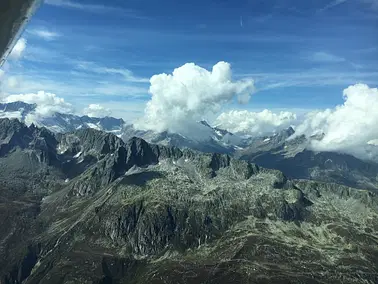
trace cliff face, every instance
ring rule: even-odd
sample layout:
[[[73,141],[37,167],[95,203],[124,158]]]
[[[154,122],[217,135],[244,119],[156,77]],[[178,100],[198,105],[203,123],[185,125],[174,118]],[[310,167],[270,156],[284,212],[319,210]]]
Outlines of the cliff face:
[[[0,283],[232,283],[358,283],[376,283],[378,279],[377,261],[378,198],[375,193],[329,183],[287,179],[280,171],[267,169],[220,154],[201,154],[188,150],[152,145],[137,137],[124,142],[113,135],[90,129],[56,135],[45,130],[8,120],[0,120],[1,173],[0,222]]]

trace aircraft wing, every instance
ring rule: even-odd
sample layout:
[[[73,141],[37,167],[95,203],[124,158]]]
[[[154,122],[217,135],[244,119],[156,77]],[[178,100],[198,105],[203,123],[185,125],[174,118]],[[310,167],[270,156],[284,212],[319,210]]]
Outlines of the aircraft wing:
[[[1,0],[0,3],[0,67],[1,67],[14,46],[19,38],[25,27],[29,21],[31,17],[38,7],[41,4],[42,0]]]

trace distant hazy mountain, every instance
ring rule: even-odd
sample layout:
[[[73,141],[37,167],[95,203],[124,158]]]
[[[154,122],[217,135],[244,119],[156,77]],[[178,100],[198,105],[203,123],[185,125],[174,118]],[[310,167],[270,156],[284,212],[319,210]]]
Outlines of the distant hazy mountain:
[[[209,130],[208,136],[198,140],[175,133],[164,132],[160,133],[152,131],[144,131],[136,130],[132,125],[124,126],[122,138],[126,140],[134,136],[142,138],[151,143],[181,148],[188,148],[202,152],[219,153],[225,153],[231,155],[236,158],[255,163],[266,168],[277,169],[281,171],[290,178],[301,179],[310,179],[319,181],[332,182],[359,188],[366,188],[378,190],[378,164],[370,161],[364,161],[350,155],[331,152],[316,152],[308,150],[309,142],[313,139],[323,139],[322,135],[313,136],[308,138],[301,136],[294,139],[287,139],[295,133],[293,128],[288,128],[270,136],[245,137],[241,135],[231,133],[225,130],[210,126],[206,121],[199,122]]]
[[[352,283],[378,283],[378,250],[376,237],[378,233],[378,197],[376,193],[329,183],[287,179],[280,171],[265,169],[254,164],[232,158],[228,155],[199,153],[194,151],[150,144],[136,136],[124,142],[113,134],[93,129],[80,129],[70,133],[56,134],[44,128],[26,125],[16,120],[0,119],[0,283],[46,284],[55,283],[126,283],[145,284],[150,283],[215,284],[238,283]]]
[[[126,140],[134,136],[139,137],[151,143],[182,148],[180,149],[187,148],[201,152],[229,154],[235,152],[242,140],[241,138],[227,131],[212,127],[205,121],[200,121],[199,124],[201,124],[203,136],[198,138],[194,138],[187,135],[183,135],[178,133],[171,133],[167,131],[162,132],[146,131],[136,129],[133,125],[128,125],[124,127],[122,137],[125,141]]]
[[[322,135],[313,136],[308,138],[304,136],[300,136],[293,139],[286,139],[294,134],[294,130],[290,128],[273,136],[256,139],[243,149],[236,152],[233,157],[255,163],[264,167],[277,169],[281,171],[290,178],[303,179],[310,179],[328,182],[334,182],[345,185],[364,189],[368,188],[378,190],[378,163],[370,161],[364,161],[350,155],[333,152],[317,152],[308,150],[308,145],[311,139],[323,139]]]
[[[110,117],[98,118],[85,116],[81,116],[56,112],[49,116],[45,116],[36,115],[35,113],[37,106],[36,104],[29,104],[22,102],[14,102],[8,103],[0,104],[0,117],[17,118],[23,122],[32,123],[38,126],[47,128],[54,132],[63,133],[74,131],[78,129],[92,128],[95,129],[113,133],[117,135],[121,135],[122,128],[125,122],[121,119]]]

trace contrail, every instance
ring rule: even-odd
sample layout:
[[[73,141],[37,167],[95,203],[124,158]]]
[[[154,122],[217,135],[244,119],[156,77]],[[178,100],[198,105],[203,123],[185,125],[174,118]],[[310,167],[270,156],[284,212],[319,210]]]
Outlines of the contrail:
[[[243,27],[243,19],[241,15],[240,18],[240,26]]]

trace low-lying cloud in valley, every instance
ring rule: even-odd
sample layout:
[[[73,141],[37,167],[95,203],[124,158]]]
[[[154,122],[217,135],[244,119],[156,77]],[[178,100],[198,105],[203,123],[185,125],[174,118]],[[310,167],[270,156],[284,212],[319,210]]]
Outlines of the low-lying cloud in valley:
[[[286,112],[274,113],[271,111],[266,109],[260,112],[250,112],[245,110],[237,111],[239,110],[234,110],[220,114],[217,118],[215,122],[219,127],[227,130],[234,133],[240,133],[252,135],[261,135],[268,134],[288,128],[292,125],[297,123],[297,115],[291,112]]]
[[[91,104],[86,108],[83,110],[84,114],[90,117],[96,117],[100,118],[108,116],[112,115],[111,114],[111,110],[102,106],[98,104]]]
[[[378,88],[371,88],[364,84],[358,84],[347,87],[343,92],[344,104],[338,106],[333,109],[328,109],[323,111],[313,112],[308,115],[304,122],[299,125],[296,130],[296,135],[303,134],[307,136],[324,133],[324,138],[319,141],[312,141],[311,147],[317,151],[333,151],[351,154],[366,159],[371,159],[378,158],[378,148],[372,143],[378,139]]]
[[[224,104],[231,101],[235,98],[241,103],[247,103],[251,94],[255,91],[254,82],[252,79],[237,81],[232,81],[232,75],[230,63],[224,62],[219,62],[209,71],[192,63],[188,63],[174,70],[172,74],[160,74],[152,76],[150,80],[150,87],[149,91],[152,97],[146,107],[144,117],[135,124],[137,128],[148,130],[178,132],[187,131],[193,127],[197,121],[202,119],[206,114],[218,112]]]

